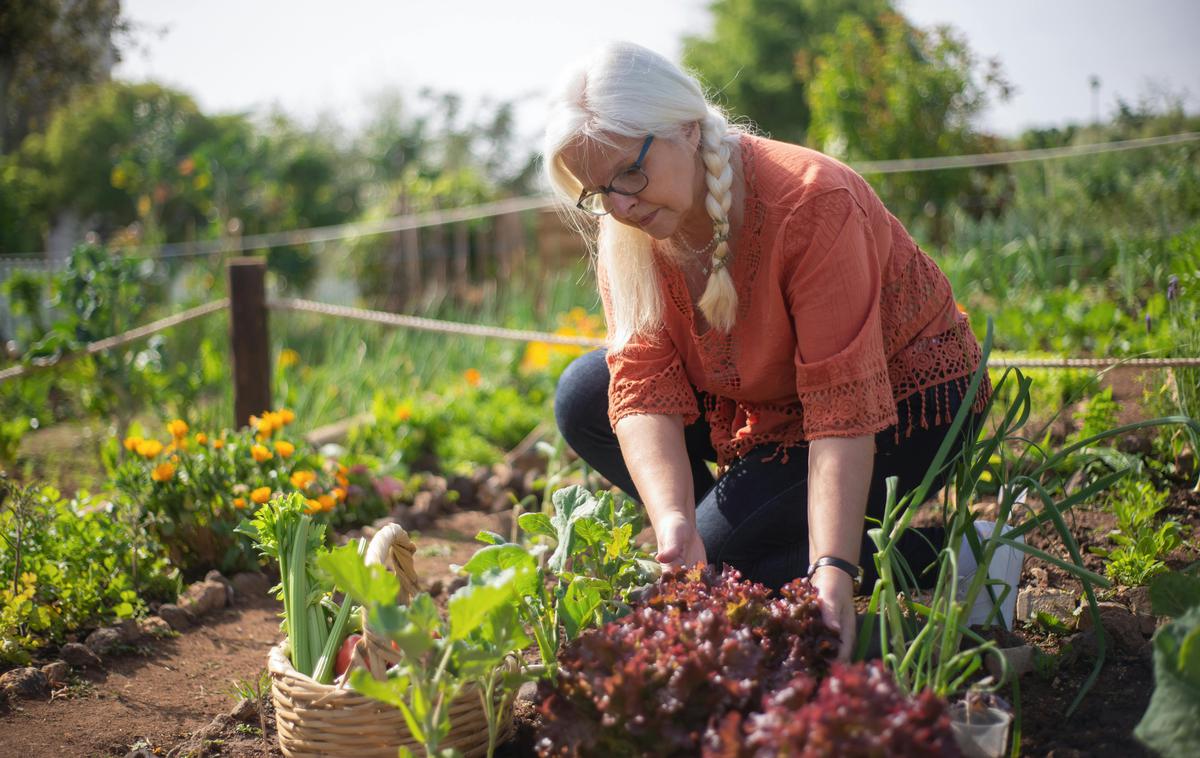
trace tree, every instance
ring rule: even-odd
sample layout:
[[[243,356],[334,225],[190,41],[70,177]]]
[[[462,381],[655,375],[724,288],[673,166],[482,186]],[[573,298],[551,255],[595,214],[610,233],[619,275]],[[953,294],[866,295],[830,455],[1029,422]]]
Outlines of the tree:
[[[709,37],[685,37],[683,59],[736,115],[747,117],[776,139],[799,143],[805,142],[810,119],[810,107],[807,97],[807,73],[811,67],[818,38],[834,30],[839,19],[848,14],[872,20],[891,8],[890,0],[715,0],[708,6],[713,18],[713,31]]]
[[[984,149],[985,139],[975,131],[974,123],[993,90],[1004,100],[1011,91],[995,60],[990,61],[977,81],[978,64],[964,39],[945,25],[927,31],[913,27],[901,14],[885,13],[872,23],[853,15],[843,16],[833,33],[819,38],[808,91],[812,117],[808,140],[817,148],[846,161],[912,158],[972,153]],[[956,199],[969,192],[976,178],[970,169],[905,173],[871,178],[881,196],[898,215],[912,219],[922,214],[932,218],[931,240],[939,245],[946,239],[945,210]]]
[[[0,155],[10,152],[30,133],[44,128],[54,110],[65,102],[79,86],[107,80],[112,66],[120,57],[115,40],[128,33],[129,25],[121,19],[119,0],[6,0],[0,7]]]

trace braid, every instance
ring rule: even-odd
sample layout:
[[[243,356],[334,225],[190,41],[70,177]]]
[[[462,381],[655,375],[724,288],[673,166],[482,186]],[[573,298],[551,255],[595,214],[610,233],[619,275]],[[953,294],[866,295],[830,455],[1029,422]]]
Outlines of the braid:
[[[730,145],[727,139],[728,123],[724,117],[714,110],[710,110],[701,127],[702,148],[701,157],[706,168],[706,183],[708,191],[705,202],[706,209],[713,222],[718,242],[712,254],[710,274],[703,294],[698,304],[705,317],[713,327],[726,332],[730,331],[735,321],[738,301],[736,289],[727,268],[730,251],[728,240],[730,228],[729,213],[732,202],[732,169],[730,165]]]

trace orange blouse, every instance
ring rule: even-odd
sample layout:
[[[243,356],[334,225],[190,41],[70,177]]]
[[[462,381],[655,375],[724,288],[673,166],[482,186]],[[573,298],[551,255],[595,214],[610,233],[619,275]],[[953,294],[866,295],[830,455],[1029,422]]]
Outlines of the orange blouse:
[[[679,414],[690,425],[701,413],[692,384],[703,392],[704,410],[721,470],[759,444],[773,442],[786,463],[788,447],[820,438],[865,436],[898,424],[898,405],[908,402],[910,412],[904,435],[911,433],[915,416],[924,428],[950,422],[945,388],[939,389],[934,407],[926,408],[922,391],[954,381],[963,392],[981,357],[980,347],[954,300],[948,280],[856,172],[835,159],[805,147],[746,135],[740,141],[746,194],[742,224],[731,240],[730,272],[738,293],[737,321],[729,334],[710,328],[699,335],[684,274],[664,257],[657,241],[653,250],[664,303],[662,327],[651,334],[638,335],[619,351],[609,351],[609,421],[614,426],[625,416],[636,414]],[[606,273],[601,265],[597,271],[602,304],[610,324],[612,316]],[[990,395],[990,385],[983,386],[973,407],[980,410]]]

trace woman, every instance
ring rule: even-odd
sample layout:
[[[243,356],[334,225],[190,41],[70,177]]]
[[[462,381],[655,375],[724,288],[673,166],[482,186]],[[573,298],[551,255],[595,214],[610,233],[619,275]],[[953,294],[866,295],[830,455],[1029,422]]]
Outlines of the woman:
[[[980,359],[980,349],[942,274],[860,176],[836,160],[806,148],[753,136],[729,123],[692,78],[660,55],[633,44],[617,42],[569,71],[551,100],[543,151],[545,176],[595,250],[598,284],[609,333],[609,348],[580,357],[563,373],[556,398],[556,416],[563,435],[580,456],[647,509],[663,563],[729,563],[749,578],[776,587],[807,573],[819,591],[826,620],[842,632],[842,656],[848,655],[854,631],[853,589],[860,561],[872,553],[864,517],[882,517],[886,477],[897,476],[903,493],[924,477]],[[935,553],[916,534],[903,551],[917,571],[931,563]],[[971,406],[976,420],[991,390],[985,386]],[[925,534],[940,548],[944,534]],[[716,480],[705,461],[718,463]]]

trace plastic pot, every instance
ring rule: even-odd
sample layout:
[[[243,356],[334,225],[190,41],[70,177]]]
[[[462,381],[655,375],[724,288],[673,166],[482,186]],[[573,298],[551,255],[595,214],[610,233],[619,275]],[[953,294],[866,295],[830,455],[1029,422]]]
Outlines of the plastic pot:
[[[981,709],[968,709],[965,704],[959,703],[950,708],[951,728],[960,749],[966,758],[1000,758],[1006,754],[1012,720],[1012,714],[1005,710],[994,707],[988,707]]]

